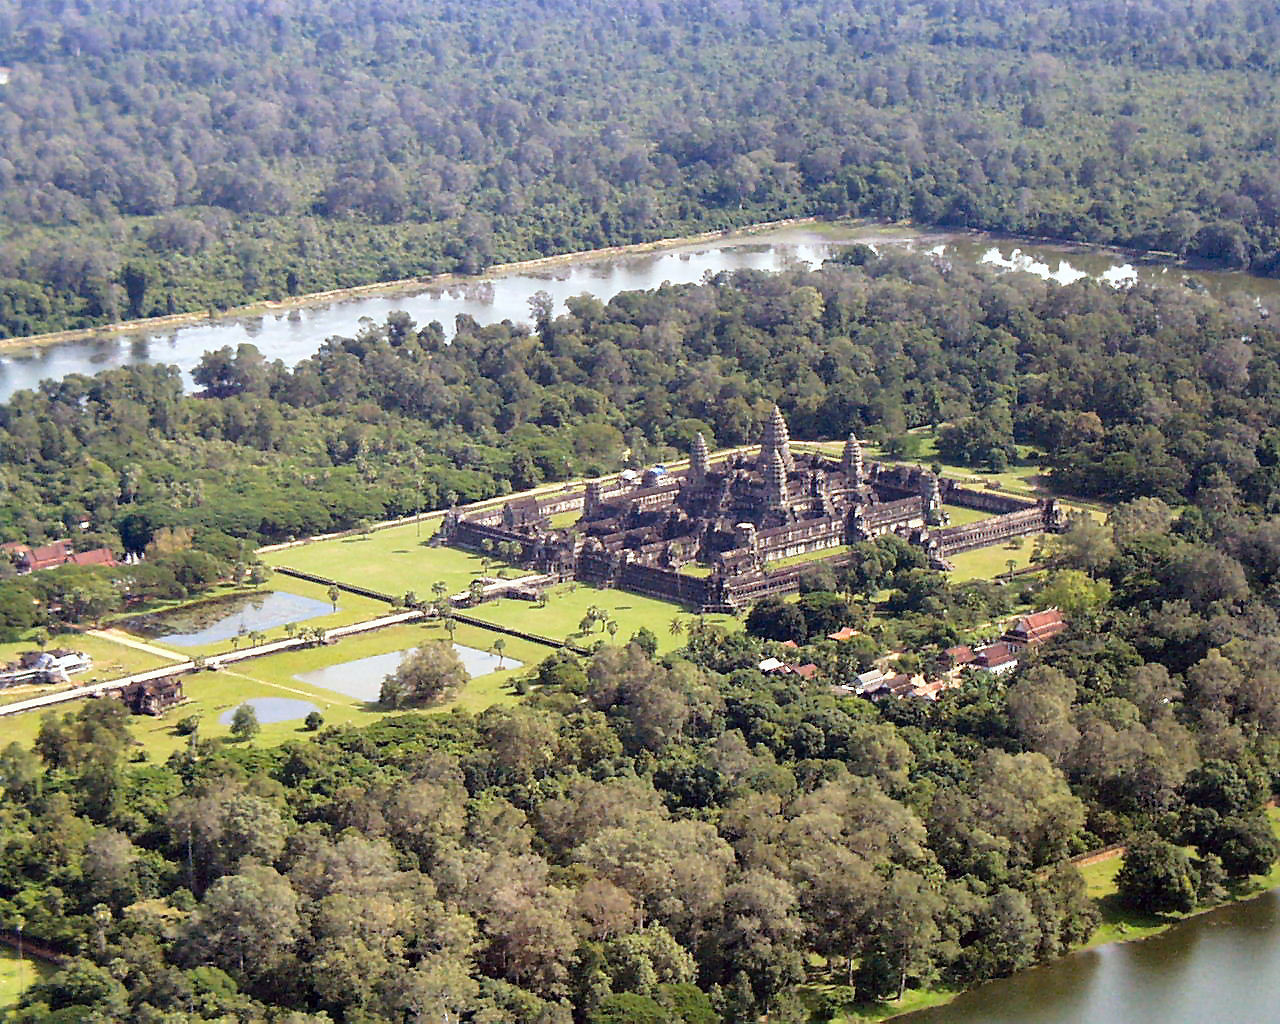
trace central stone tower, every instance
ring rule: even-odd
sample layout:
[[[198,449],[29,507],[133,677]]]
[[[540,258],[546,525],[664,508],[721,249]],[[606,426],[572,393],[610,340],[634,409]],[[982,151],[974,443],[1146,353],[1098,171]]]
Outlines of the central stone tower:
[[[861,445],[855,434],[851,431],[844,446],[842,458],[842,468],[849,486],[854,487],[860,487],[866,482],[864,461]]]
[[[699,486],[705,483],[710,470],[710,464],[708,447],[703,435],[700,431],[696,435],[691,455],[689,477],[692,483]]]
[[[789,473],[794,472],[794,461],[789,448],[790,441],[788,427],[779,407],[775,404],[771,417],[765,429],[757,468],[766,475],[771,469],[775,455],[780,459],[785,471]]]

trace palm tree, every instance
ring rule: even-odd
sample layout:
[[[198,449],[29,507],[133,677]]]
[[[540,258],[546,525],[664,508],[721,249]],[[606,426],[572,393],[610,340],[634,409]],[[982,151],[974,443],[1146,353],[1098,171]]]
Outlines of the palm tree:
[[[266,638],[266,634],[258,629],[249,634],[248,638],[252,646],[258,646],[265,642]]]
[[[619,623],[615,620],[611,619],[606,622],[606,628],[611,638],[615,638],[619,629]]]
[[[447,584],[443,581],[437,581],[433,583],[431,588],[433,596],[438,600],[444,598],[448,590]]]
[[[337,608],[337,603],[341,592],[339,588],[336,584],[331,584],[327,591],[327,595],[331,603],[332,610],[336,612]]]
[[[289,638],[292,638],[296,636],[298,629],[298,623],[290,622],[285,624],[284,631]]]
[[[685,626],[681,617],[677,615],[672,618],[669,625],[669,631],[670,635],[675,636],[679,635],[684,632]]]
[[[479,604],[483,597],[485,586],[483,582],[478,579],[473,579],[469,586],[469,594],[473,604]]]
[[[503,666],[503,653],[505,649],[506,643],[504,638],[500,637],[493,641],[491,651],[496,654],[498,658],[498,667],[500,670]]]
[[[1011,558],[1006,561],[1007,575],[1012,576],[1017,566],[1017,560]]]
[[[453,641],[456,633],[457,623],[452,615],[446,615],[444,618],[444,627],[448,634],[451,642]]]

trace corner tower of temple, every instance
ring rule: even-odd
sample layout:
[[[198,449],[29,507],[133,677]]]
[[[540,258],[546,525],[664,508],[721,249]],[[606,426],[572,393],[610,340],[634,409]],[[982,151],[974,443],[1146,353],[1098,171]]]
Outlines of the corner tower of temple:
[[[925,471],[922,476],[921,485],[921,494],[924,504],[925,521],[930,525],[940,525],[943,520],[942,503],[939,485],[936,475],[930,471]]]
[[[794,471],[794,463],[789,446],[790,441],[788,427],[779,407],[775,405],[770,419],[765,429],[758,465],[761,472],[767,474],[770,470],[775,453],[780,459],[786,473]]]
[[[703,434],[699,431],[696,435],[691,455],[689,478],[695,485],[700,485],[705,482],[710,471],[709,450]]]
[[[842,457],[842,467],[846,480],[850,486],[859,487],[865,483],[865,471],[862,448],[855,434],[851,431],[844,447]]]

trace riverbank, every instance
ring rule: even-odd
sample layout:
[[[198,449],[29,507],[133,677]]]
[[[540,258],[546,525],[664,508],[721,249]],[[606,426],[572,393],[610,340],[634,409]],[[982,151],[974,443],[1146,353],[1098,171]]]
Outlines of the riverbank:
[[[1126,909],[1119,903],[1115,877],[1123,863],[1122,848],[1115,847],[1076,859],[1090,894],[1103,920],[1088,940],[1058,960],[1027,969],[1017,977],[1102,947],[1139,942],[1164,934],[1177,927],[1217,911],[1254,900],[1280,888],[1280,860],[1267,875],[1253,876],[1235,883],[1228,900],[1183,914],[1151,915]],[[910,1021],[915,1014],[945,1006],[961,996],[1010,979],[996,979],[968,989],[930,988],[909,990],[902,1001],[891,1004],[859,1005],[828,1019],[828,1024],[870,1024],[893,1020]],[[1269,806],[1268,811],[1274,833],[1280,838],[1280,810]],[[932,1014],[928,1019],[920,1024],[932,1024]]]
[[[567,264],[637,255],[741,237],[746,238],[765,232],[819,224],[818,217],[804,217],[765,222],[742,227],[591,250],[578,251],[491,266],[478,276],[450,273],[377,282],[274,300],[265,300],[220,311],[202,310],[124,321],[93,327],[0,340],[0,351],[32,349],[57,344],[159,333],[202,324],[213,324],[334,304],[366,297],[393,297],[404,294],[473,286],[509,275],[550,270]]]

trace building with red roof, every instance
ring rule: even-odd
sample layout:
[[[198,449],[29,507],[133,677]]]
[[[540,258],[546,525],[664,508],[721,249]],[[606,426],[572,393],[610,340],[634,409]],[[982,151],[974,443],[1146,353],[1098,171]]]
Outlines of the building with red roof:
[[[1016,651],[1024,647],[1033,646],[1046,642],[1066,630],[1067,624],[1059,609],[1052,608],[1019,618],[1000,639]]]
[[[0,545],[0,550],[10,557],[20,575],[55,568],[69,564],[81,566],[113,566],[117,564],[109,547],[75,553],[71,539],[63,539],[47,545],[32,547],[17,541]]]

